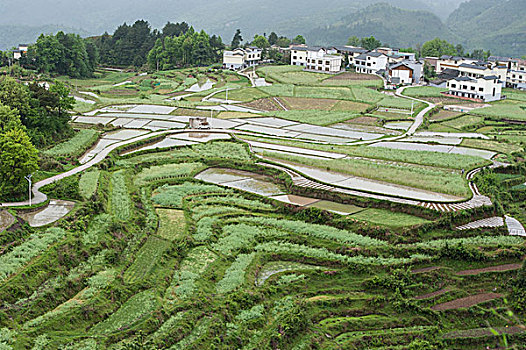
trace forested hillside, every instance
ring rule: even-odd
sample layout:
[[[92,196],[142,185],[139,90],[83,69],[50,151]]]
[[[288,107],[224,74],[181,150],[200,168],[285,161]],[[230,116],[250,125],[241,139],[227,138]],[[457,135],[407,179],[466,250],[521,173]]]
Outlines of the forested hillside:
[[[385,3],[370,6],[344,17],[336,23],[328,27],[315,29],[308,33],[307,37],[310,43],[317,44],[325,44],[329,42],[336,44],[345,44],[350,35],[354,35],[360,37],[367,37],[373,35],[384,43],[399,47],[407,47],[416,45],[432,39],[438,37],[454,41],[458,39],[442,22],[438,17],[427,11],[420,11],[408,10],[397,8]]]
[[[87,2],[82,2],[51,0],[38,0],[22,3],[5,0],[0,0],[1,13],[0,24],[9,24],[13,28],[51,24],[57,24],[56,29],[43,30],[25,37],[23,41],[34,41],[41,32],[49,33],[70,28],[78,28],[85,32],[79,34],[99,35],[107,31],[112,31],[123,22],[132,23],[139,19],[147,20],[156,28],[161,28],[167,22],[185,21],[191,23],[199,30],[203,29],[226,39],[231,37],[239,27],[247,38],[252,38],[254,34],[275,31],[290,37],[307,32],[312,28],[333,23],[345,15],[379,2],[378,0],[328,0],[323,2],[312,0],[299,1],[295,0],[234,0],[230,1],[218,0],[195,0],[191,2],[159,0],[140,1],[136,0],[114,0],[110,1],[94,0]],[[452,0],[442,1],[439,6],[432,0],[381,0],[401,8],[432,11],[444,19],[464,0]],[[0,42],[0,50],[17,44],[23,38],[19,35],[11,35]]]
[[[483,47],[501,55],[522,56],[526,54],[526,0],[509,0],[505,1],[477,0],[472,0],[463,4],[455,11],[450,16],[447,21],[449,27],[463,38],[466,46],[473,47]]]

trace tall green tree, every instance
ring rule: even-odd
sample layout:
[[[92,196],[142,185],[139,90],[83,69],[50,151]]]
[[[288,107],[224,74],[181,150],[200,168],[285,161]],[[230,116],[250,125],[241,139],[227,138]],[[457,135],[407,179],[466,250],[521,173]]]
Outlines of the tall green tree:
[[[240,29],[237,29],[234,35],[230,46],[234,49],[234,48],[238,48],[243,40]]]
[[[0,103],[0,133],[3,133],[15,128],[22,128],[22,124],[20,120],[20,117],[17,110],[12,109],[8,106],[5,106]]]
[[[292,41],[292,44],[305,44],[306,42],[305,38],[301,35],[297,35]]]
[[[457,51],[456,47],[452,44],[446,41],[439,38],[434,39],[426,42],[422,45],[421,54],[422,57],[440,57],[443,55],[457,55]]]
[[[373,36],[369,37],[365,37],[360,40],[360,46],[368,50],[373,50],[381,46],[382,44],[380,41]]]
[[[0,195],[4,198],[12,198],[23,193],[27,187],[27,183],[24,177],[34,172],[38,169],[38,151],[30,141],[29,137],[22,128],[15,127],[0,135]]]
[[[356,36],[350,36],[347,41],[347,45],[358,47],[356,46],[360,46],[361,43],[359,38]]]
[[[271,32],[268,38],[268,41],[270,45],[276,45],[278,41],[278,36],[275,32]]]
[[[262,49],[265,49],[271,46],[268,40],[263,36],[259,35],[255,35],[253,42],[252,40],[252,45]]]

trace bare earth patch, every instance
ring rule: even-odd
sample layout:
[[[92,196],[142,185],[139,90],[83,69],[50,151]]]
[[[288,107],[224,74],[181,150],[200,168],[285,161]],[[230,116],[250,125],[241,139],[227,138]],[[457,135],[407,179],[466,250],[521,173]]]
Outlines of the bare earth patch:
[[[449,288],[444,288],[437,291],[429,293],[414,297],[415,300],[420,300],[427,299],[442,295],[452,290]]]
[[[488,301],[500,298],[504,296],[503,294],[495,293],[485,293],[483,294],[479,294],[467,297],[454,300],[440,304],[434,305],[431,309],[438,311],[442,311],[463,308],[468,308],[475,305]]]
[[[461,113],[453,111],[449,111],[441,109],[438,113],[433,115],[430,119],[432,121],[440,121],[456,117],[461,115]]]
[[[518,263],[519,264],[510,264],[494,266],[484,268],[465,270],[457,272],[456,275],[463,276],[476,275],[481,273],[492,272],[502,272],[514,270],[517,270],[521,268],[522,264]]]
[[[345,123],[355,124],[372,125],[376,125],[376,123],[378,119],[373,117],[369,117],[363,116],[365,117],[358,117],[350,120]]]
[[[376,80],[379,78],[378,77],[374,75],[360,74],[351,72],[347,72],[345,73],[336,75],[328,79],[325,81],[338,80]]]
[[[283,103],[289,106],[290,109],[295,110],[320,110],[329,111],[335,106],[338,101],[330,99],[305,98],[293,97],[281,97],[280,100],[286,103]]]
[[[487,336],[492,336],[494,335],[490,328],[475,328],[477,329],[459,330],[451,332],[444,335],[444,339],[467,338],[477,338]],[[515,326],[509,327],[496,327],[492,329],[496,331],[500,334],[506,334],[511,335],[525,332],[526,331],[523,327]]]
[[[243,103],[242,106],[259,110],[264,111],[280,111],[284,110],[272,99],[268,98],[262,98],[264,99],[260,99],[249,102]]]

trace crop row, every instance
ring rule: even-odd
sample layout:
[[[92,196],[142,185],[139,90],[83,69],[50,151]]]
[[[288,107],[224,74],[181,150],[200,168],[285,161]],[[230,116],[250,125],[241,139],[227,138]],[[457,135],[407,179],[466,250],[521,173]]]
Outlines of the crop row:
[[[196,289],[196,283],[200,278],[200,277],[205,271],[216,259],[216,255],[209,250],[203,245],[192,250],[182,262],[179,269],[174,274],[171,284],[166,292],[165,298],[168,300],[174,300],[177,298],[187,298],[193,295]]]
[[[153,166],[147,169],[143,169],[140,173],[136,175],[135,180],[135,184],[140,186],[146,184],[147,182],[159,180],[167,178],[173,178],[180,177],[189,176],[200,169],[204,168],[204,164],[200,163],[180,163],[176,164],[168,164],[157,166]]]
[[[249,254],[243,254],[239,255],[231,266],[227,269],[223,278],[217,284],[216,288],[219,293],[228,293],[233,291],[242,285],[245,279],[246,270],[252,262],[255,257],[256,253],[251,253]]]
[[[5,254],[0,256],[0,282],[6,279],[11,275],[15,273],[32,259],[36,257],[48,249],[53,244],[63,239],[66,235],[66,231],[60,228],[50,228],[45,231],[36,233],[30,236],[28,240],[20,245],[13,248],[12,250]]]
[[[79,192],[84,199],[88,199],[92,197],[96,192],[100,175],[100,170],[92,170],[87,172],[84,172],[80,178],[79,183]]]
[[[79,155],[86,151],[91,145],[93,145],[98,138],[99,133],[95,130],[91,129],[83,129],[78,131],[74,137],[69,140],[59,144],[50,149],[43,152],[46,155],[50,157],[74,157]]]
[[[113,173],[111,182],[112,186],[111,197],[111,207],[114,215],[116,219],[123,221],[129,220],[131,213],[131,200],[127,189],[125,172],[124,170],[120,170]]]
[[[298,234],[335,241],[346,244],[364,247],[370,247],[387,246],[386,242],[377,239],[364,236],[345,230],[341,230],[336,228],[324,225],[312,224],[301,221],[280,219],[265,217],[242,217],[238,221],[250,223],[260,226],[274,227],[283,230],[289,231],[293,233]]]
[[[124,276],[124,281],[127,283],[134,283],[148,276],[153,269],[156,263],[169,248],[170,246],[169,242],[151,235],[141,248],[137,254],[135,260],[125,273]]]
[[[213,193],[232,193],[232,191],[218,186],[212,185],[199,184],[199,183],[186,182],[180,185],[175,185],[171,186],[167,185],[160,187],[155,191],[152,197],[153,202],[161,206],[180,208],[182,207],[182,199],[187,196],[196,194]]]

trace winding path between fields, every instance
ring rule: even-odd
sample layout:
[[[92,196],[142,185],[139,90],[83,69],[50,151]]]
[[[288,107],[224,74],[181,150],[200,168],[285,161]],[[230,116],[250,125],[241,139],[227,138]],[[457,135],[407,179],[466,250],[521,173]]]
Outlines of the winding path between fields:
[[[293,180],[294,184],[300,187],[316,188],[345,193],[368,198],[373,198],[395,202],[420,206],[439,211],[447,212],[473,208],[492,204],[489,198],[480,194],[475,184],[471,181],[474,175],[479,172],[482,168],[476,169],[467,174],[466,178],[469,182],[469,187],[473,194],[472,199],[461,203],[446,203],[424,202],[416,200],[399,198],[387,195],[376,194],[330,186],[307,178],[302,175],[283,166],[278,167],[290,176]],[[34,184],[32,190],[32,205],[37,205],[47,201],[47,196],[39,190],[47,185],[82,172],[101,162],[113,151],[122,146],[130,144],[149,138],[157,136],[192,131],[188,129],[182,130],[166,130],[150,133],[126,140],[110,145],[100,152],[92,159],[86,163],[68,171],[43,180]],[[395,92],[398,97],[404,98],[427,104],[428,106],[417,114],[413,123],[409,129],[402,135],[383,139],[380,141],[395,141],[414,134],[422,124],[426,114],[436,106],[426,101],[406,96],[401,93],[408,87],[402,87]],[[20,202],[1,203],[0,208],[27,206],[29,205],[29,200]],[[207,132],[218,133],[241,134],[246,132],[234,130],[215,129],[217,130],[207,130]],[[363,145],[378,142],[378,140],[369,140],[353,143],[353,145]],[[271,166],[266,163],[260,164]]]

